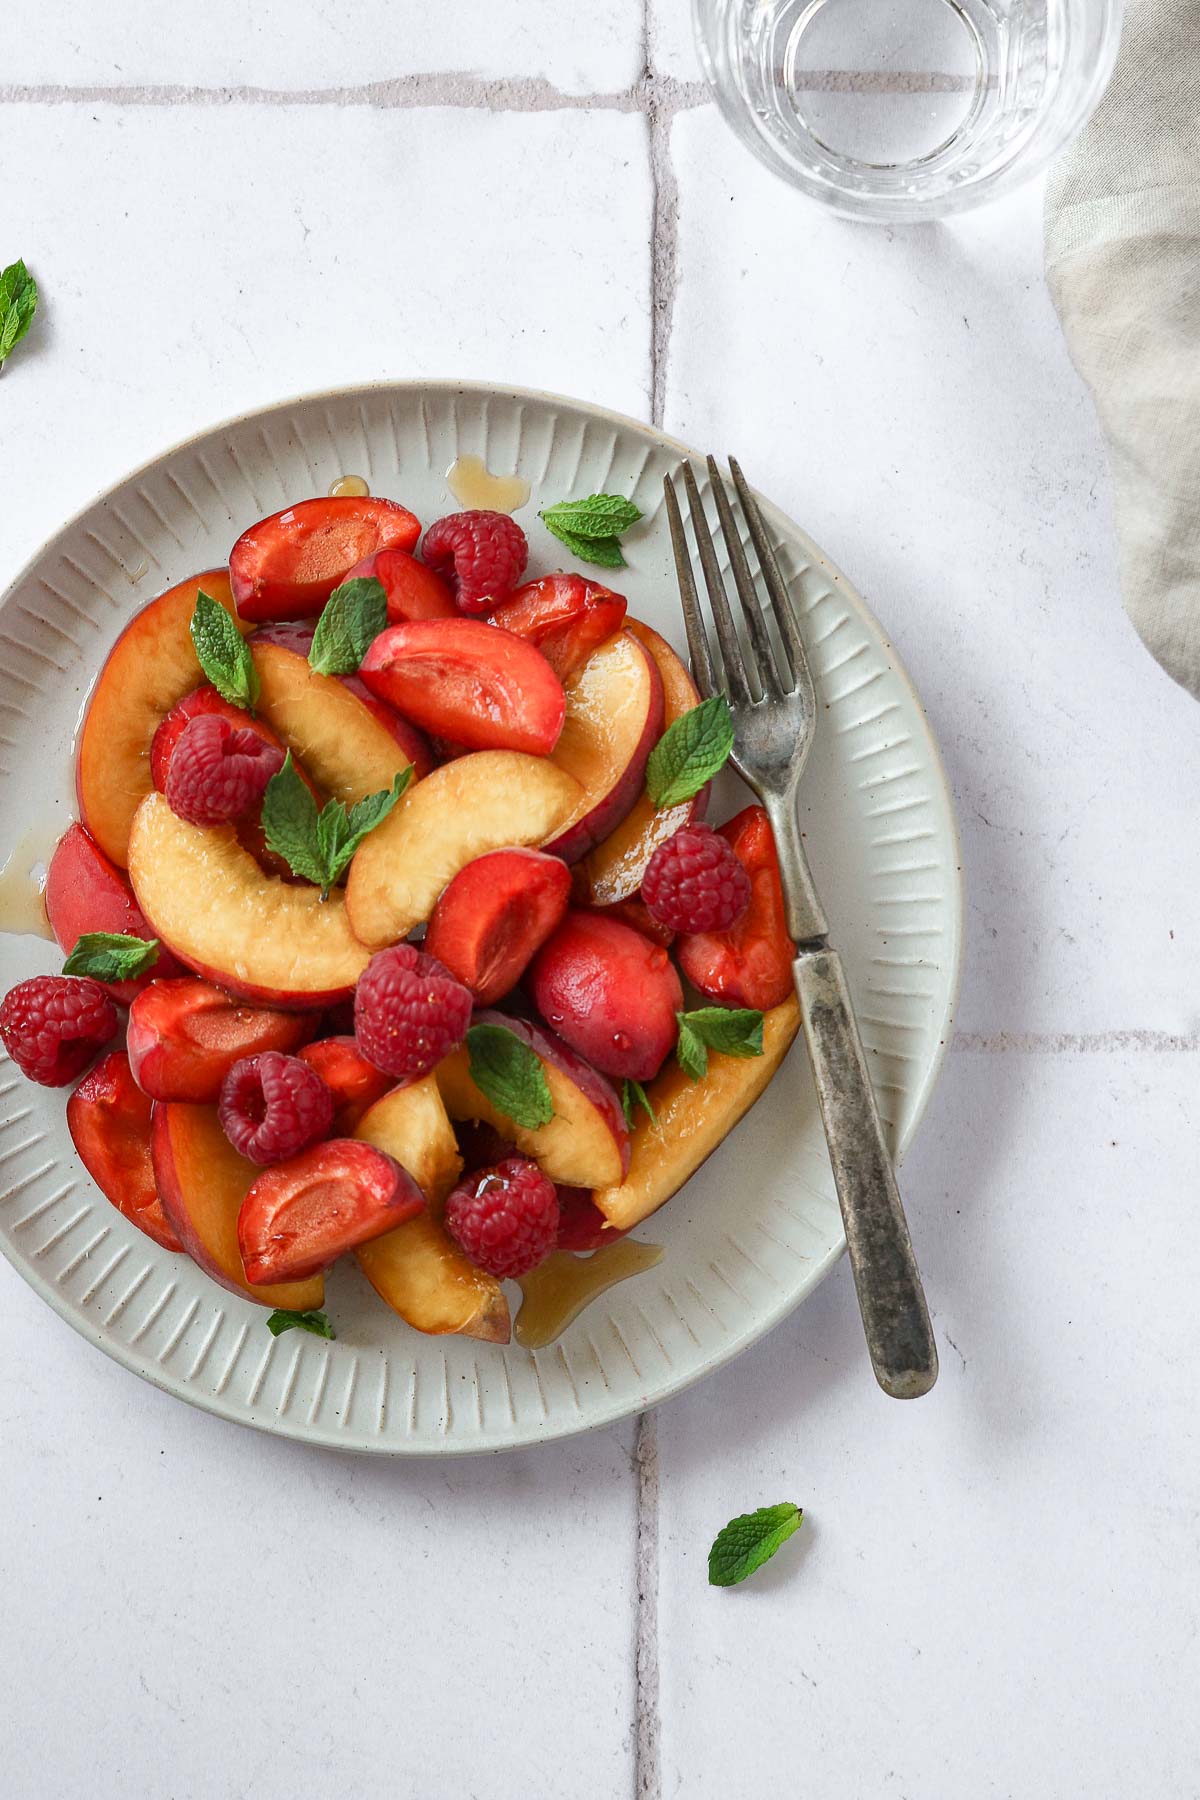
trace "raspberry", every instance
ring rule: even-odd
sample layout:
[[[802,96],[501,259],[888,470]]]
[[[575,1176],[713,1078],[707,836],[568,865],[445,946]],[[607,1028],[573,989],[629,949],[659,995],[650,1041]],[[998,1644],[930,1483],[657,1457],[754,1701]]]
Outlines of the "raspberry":
[[[524,571],[528,554],[527,540],[521,528],[506,514],[489,511],[468,511],[445,517],[427,528],[422,546],[423,561],[448,582],[460,612],[473,615],[486,614],[512,591]]]
[[[194,716],[180,737],[172,755],[166,779],[166,799],[177,816],[197,825],[219,824],[242,818],[254,809],[272,776],[284,765],[283,748],[269,742],[252,729],[236,727],[218,713]]]
[[[75,1081],[96,1054],[118,1031],[118,1016],[112,999],[96,981],[86,977],[40,976],[22,981],[7,994],[0,1006],[0,1036],[9,1055],[28,1078],[45,1086],[63,1086]]]
[[[642,897],[653,919],[675,931],[689,933],[727,930],[741,917],[749,903],[751,890],[748,874],[726,839],[706,826],[682,827],[653,853],[642,881]]]
[[[218,1105],[220,1121],[227,1138],[241,1155],[261,1167],[284,1161],[331,1133],[334,1110],[333,1093],[315,1070],[299,1058],[272,1050],[236,1061],[223,1080]]]
[[[446,1205],[445,1225],[475,1265],[500,1279],[514,1278],[532,1270],[555,1246],[559,1222],[559,1203],[556,1185],[530,1159],[512,1155],[495,1166],[472,1173],[453,1190]]]
[[[355,1035],[362,1054],[379,1069],[408,1083],[420,1078],[463,1042],[470,1022],[473,1003],[470,991],[453,978],[441,964],[404,943],[375,954],[358,983],[355,996]]]

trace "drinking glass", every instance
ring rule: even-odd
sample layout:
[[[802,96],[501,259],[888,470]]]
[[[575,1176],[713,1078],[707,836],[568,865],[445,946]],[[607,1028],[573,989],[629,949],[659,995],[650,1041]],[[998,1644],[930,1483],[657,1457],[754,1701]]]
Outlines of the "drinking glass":
[[[844,215],[880,222],[916,221],[966,209],[1035,175],[1079,131],[1099,99],[1112,71],[1120,34],[1121,0],[693,0],[699,50],[722,111],[739,136],[776,172]]]

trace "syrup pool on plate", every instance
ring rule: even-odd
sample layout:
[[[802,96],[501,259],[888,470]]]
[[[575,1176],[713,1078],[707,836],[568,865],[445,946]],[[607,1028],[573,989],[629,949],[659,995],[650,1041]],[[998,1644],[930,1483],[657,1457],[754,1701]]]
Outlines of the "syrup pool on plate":
[[[590,1303],[613,1286],[658,1264],[664,1253],[662,1247],[623,1238],[584,1257],[567,1252],[554,1252],[519,1282],[524,1298],[513,1329],[516,1342],[526,1349],[539,1349],[556,1340]]]
[[[346,474],[337,478],[330,486],[328,492],[330,497],[352,497],[359,498],[368,497],[370,493],[369,484],[362,476]]]
[[[528,502],[531,490],[528,482],[516,475],[496,475],[488,470],[482,458],[473,454],[459,456],[447,471],[446,480],[451,492],[464,510],[484,510],[512,514]]]
[[[48,862],[56,840],[35,829],[26,833],[9,855],[0,870],[0,933],[38,936],[54,941],[46,914],[44,899]]]

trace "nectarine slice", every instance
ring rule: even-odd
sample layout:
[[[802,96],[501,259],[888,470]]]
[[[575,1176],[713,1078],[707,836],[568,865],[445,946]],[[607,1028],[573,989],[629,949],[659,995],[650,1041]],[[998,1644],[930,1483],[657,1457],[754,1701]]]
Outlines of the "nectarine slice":
[[[188,630],[200,590],[234,614],[234,606],[227,574],[222,570],[196,576],[167,591],[140,611],[124,629],[101,670],[87,709],[78,743],[77,786],[82,821],[106,855],[122,868],[127,865],[129,832],[137,805],[152,788],[150,749],[157,727],[168,710],[205,679]]]
[[[330,1005],[348,995],[370,958],[351,931],[341,893],[335,889],[323,903],[315,886],[289,884],[265,873],[239,843],[233,827],[198,827],[177,818],[162,795],[152,793],[143,800],[134,819],[129,848],[131,878],[137,900],[155,932],[191,970],[231,992],[268,1005],[302,1008]]]
[[[421,532],[417,517],[396,502],[373,497],[340,496],[309,498],[260,521],[239,536],[230,555],[230,580],[239,615],[250,621],[309,617],[319,613],[332,591],[362,559],[386,547],[412,551]]]
[[[562,729],[566,703],[561,683],[541,652],[531,642],[478,619],[458,617],[451,619],[422,619],[390,625],[373,640],[361,664],[360,677],[370,690],[424,729],[469,749],[510,749],[543,756],[552,752]]]
[[[173,1252],[184,1248],[163,1211],[154,1176],[151,1146],[151,1101],[135,1083],[126,1054],[113,1050],[84,1077],[67,1102],[66,1119],[75,1148],[93,1180],[118,1211],[154,1241]]]
[[[445,1230],[440,1218],[445,1201],[462,1167],[455,1138],[434,1078],[428,1075],[410,1086],[394,1090],[364,1114],[355,1135],[395,1157],[420,1184],[430,1210],[355,1251],[360,1267],[385,1302],[412,1327],[427,1334],[460,1334],[491,1342],[508,1342],[511,1328],[508,1305],[498,1281],[475,1267]]]
[[[297,1054],[326,1082],[334,1098],[333,1136],[353,1136],[362,1117],[393,1085],[393,1078],[378,1069],[361,1055],[353,1036],[339,1035],[321,1039],[303,1047]]]
[[[126,874],[109,859],[80,824],[72,823],[59,841],[48,867],[45,894],[46,914],[59,946],[69,954],[82,934],[96,932],[118,934],[150,939],[154,935],[134,898]],[[114,998],[126,1005],[154,979],[181,973],[180,964],[160,945],[156,962],[143,975],[123,982],[101,983]]]
[[[388,623],[425,618],[460,616],[449,588],[441,578],[413,555],[402,550],[389,549],[378,552],[366,558],[349,571],[345,579],[376,579],[386,592]]]
[[[652,1213],[684,1185],[766,1089],[795,1038],[800,1022],[799,1007],[794,995],[764,1015],[763,1055],[745,1059],[709,1052],[707,1076],[695,1083],[676,1065],[669,1066],[647,1090],[658,1122],[640,1113],[634,1127],[632,1157],[627,1176],[618,1184],[597,1187],[593,1199],[613,1227],[628,1230]]]
[[[505,1026],[539,1055],[549,1088],[555,1114],[546,1125],[534,1128],[519,1125],[493,1105],[471,1078],[469,1051],[465,1046],[444,1059],[434,1072],[446,1109],[453,1120],[478,1120],[493,1126],[536,1162],[553,1181],[572,1187],[617,1186],[629,1162],[630,1139],[621,1104],[612,1086],[560,1038],[528,1021],[491,1012],[479,1013],[476,1021]]]
[[[662,810],[655,807],[643,785],[626,816],[587,855],[579,867],[587,897],[595,905],[608,906],[636,895],[653,852],[679,829],[704,817],[709,791],[707,785],[693,798]],[[627,629],[654,659],[662,682],[664,707],[660,733],[699,703],[699,694],[684,664],[661,635],[637,619],[627,619]]]
[[[249,642],[260,683],[259,712],[327,795],[352,805],[367,795],[391,787],[395,776],[413,760],[387,721],[352,683],[313,671],[306,658],[312,635],[304,628],[277,627],[258,633]]]
[[[245,1194],[262,1171],[235,1151],[221,1128],[216,1107],[158,1102],[153,1108],[152,1139],[154,1170],[164,1211],[192,1260],[223,1287],[265,1306],[298,1311],[321,1309],[325,1285],[321,1275],[299,1282],[253,1286],[246,1277],[238,1242],[238,1216]]]
[[[632,808],[643,789],[647,759],[663,728],[663,685],[655,661],[639,640],[624,630],[599,648],[566,683],[566,718],[552,760],[578,781],[584,793],[571,817],[547,848],[572,863],[611,833]]]
[[[562,860],[525,847],[494,850],[472,861],[453,878],[433,909],[423,948],[470,989],[478,1005],[490,1005],[511,991],[540,947],[563,918],[570,893],[571,875]]]
[[[144,1093],[156,1100],[204,1104],[216,1102],[225,1076],[238,1060],[270,1050],[287,1053],[297,1050],[317,1027],[317,1015],[248,1006],[210,983],[186,977],[155,982],[135,999],[128,1019],[127,1046],[133,1077]]]
[[[586,662],[595,649],[623,627],[628,603],[622,596],[602,585],[574,573],[556,573],[528,582],[513,593],[491,613],[489,623],[507,629],[535,644],[563,682]]]
[[[260,1172],[245,1194],[238,1216],[238,1240],[246,1276],[256,1283],[301,1280],[326,1268],[342,1254],[390,1230],[424,1210],[425,1198],[411,1175],[390,1156],[356,1139],[334,1139],[313,1145],[296,1156]]]
[[[352,861],[346,891],[346,904],[352,929],[363,943],[374,949],[397,941],[430,915],[439,896],[459,870],[485,852],[507,846],[539,845],[554,834],[579,803],[579,783],[551,761],[510,750],[474,752],[443,765],[406,793],[388,817],[365,840]]]

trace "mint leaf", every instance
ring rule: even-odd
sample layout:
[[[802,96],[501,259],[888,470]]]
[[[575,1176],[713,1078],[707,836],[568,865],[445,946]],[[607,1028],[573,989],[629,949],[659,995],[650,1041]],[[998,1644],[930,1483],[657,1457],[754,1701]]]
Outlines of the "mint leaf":
[[[357,671],[372,641],[384,628],[387,622],[386,594],[382,584],[374,578],[357,578],[344,582],[331,594],[317,622],[308,658],[314,672],[330,675],[353,673]]]
[[[595,494],[583,499],[561,502],[541,511],[539,515],[549,531],[561,541],[578,560],[601,567],[618,568],[625,566],[625,560],[617,541],[621,534],[643,517],[640,509],[631,501],[615,495]]]
[[[709,1552],[708,1567],[710,1585],[726,1587],[740,1583],[775,1555],[778,1550],[801,1526],[803,1510],[795,1503],[779,1503],[733,1519],[718,1533]]]
[[[568,531],[572,537],[596,540],[616,538],[641,519],[642,513],[635,503],[620,496],[597,493],[584,499],[560,502],[540,512],[540,517],[552,533],[558,536],[560,527]]]
[[[96,932],[81,934],[63,965],[63,974],[85,976],[104,983],[115,983],[135,979],[154,965],[158,956],[158,939],[142,939],[136,935]]]
[[[290,751],[281,770],[268,782],[263,801],[261,820],[267,846],[285,859],[294,873],[320,886],[324,899],[343,872],[366,835],[388,815],[411,781],[411,766],[396,774],[392,787],[367,796],[348,811],[341,800],[331,800],[319,812],[313,796],[295,768]]]
[[[313,795],[296,770],[289,749],[282,768],[269,782],[264,794],[261,815],[261,823],[268,847],[285,859],[294,874],[325,887],[327,864],[320,851],[318,839],[318,810]]]
[[[676,1014],[679,1028],[676,1056],[680,1066],[694,1081],[707,1075],[708,1049],[733,1057],[752,1058],[763,1053],[763,1015],[759,1010],[707,1007]]]
[[[305,1312],[276,1309],[271,1313],[266,1322],[269,1330],[276,1337],[290,1329],[300,1329],[330,1340],[335,1339],[335,1333],[326,1314],[322,1311],[309,1311]]]
[[[652,751],[646,767],[646,788],[656,808],[666,808],[691,798],[723,768],[733,747],[734,731],[730,709],[724,696],[718,695],[702,702],[678,718],[669,726]]]
[[[631,1078],[625,1078],[622,1090],[622,1103],[627,1125],[631,1130],[634,1125],[634,1116],[635,1108],[640,1106],[649,1117],[652,1123],[657,1123],[655,1110],[641,1083]]]
[[[581,537],[562,526],[550,525],[548,520],[548,527],[578,561],[606,568],[620,568],[627,565],[616,538],[592,539]]]
[[[537,1054],[507,1027],[491,1024],[477,1024],[468,1030],[466,1040],[470,1061],[470,1075],[483,1094],[506,1117],[521,1126],[531,1130],[548,1124],[555,1114],[545,1071]]]
[[[190,627],[192,642],[206,678],[228,702],[252,711],[259,695],[259,681],[250,650],[226,609],[201,590],[197,595]]]
[[[19,260],[0,271],[0,367],[30,328],[38,303],[38,289],[23,260]]]

